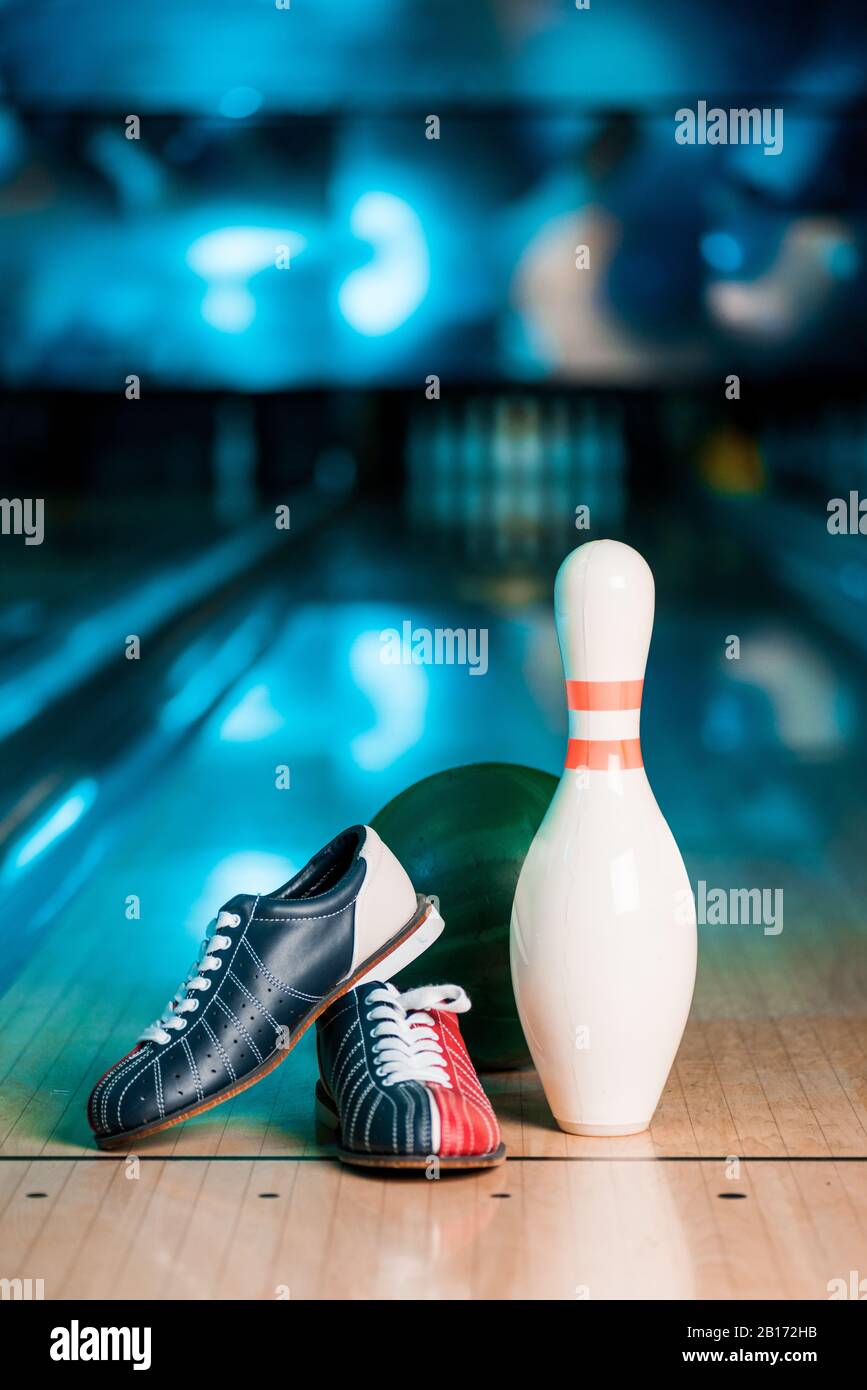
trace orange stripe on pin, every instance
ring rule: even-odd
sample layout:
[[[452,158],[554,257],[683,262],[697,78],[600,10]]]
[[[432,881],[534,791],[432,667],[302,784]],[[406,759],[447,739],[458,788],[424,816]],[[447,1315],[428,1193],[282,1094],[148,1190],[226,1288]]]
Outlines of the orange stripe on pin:
[[[596,771],[614,771],[635,769],[643,767],[640,739],[610,740],[569,739],[565,766],[567,770],[585,768]]]
[[[605,711],[640,709],[643,687],[643,680],[612,681],[588,681],[566,680],[567,705],[570,710],[587,711]]]

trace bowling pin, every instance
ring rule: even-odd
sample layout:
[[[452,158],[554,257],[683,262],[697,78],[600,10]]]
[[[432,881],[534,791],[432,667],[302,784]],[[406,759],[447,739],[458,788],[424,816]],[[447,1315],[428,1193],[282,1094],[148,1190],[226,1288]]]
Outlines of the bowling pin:
[[[554,1117],[562,1130],[582,1135],[622,1135],[643,1131],[650,1123],[684,1030],[693,992],[697,945],[694,899],[680,853],[657,804],[644,770],[639,739],[640,704],[654,613],[654,581],[648,564],[632,547],[609,539],[582,544],[564,559],[555,582],[555,615],[565,676],[570,725],[565,769],[549,808],[527,854],[516,889],[511,922],[512,980],[522,1025]]]

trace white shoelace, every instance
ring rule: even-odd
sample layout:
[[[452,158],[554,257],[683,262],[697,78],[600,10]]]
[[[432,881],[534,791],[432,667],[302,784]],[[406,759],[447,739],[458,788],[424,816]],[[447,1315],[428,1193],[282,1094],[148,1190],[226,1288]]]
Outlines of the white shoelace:
[[[376,1073],[387,1087],[403,1081],[433,1082],[451,1088],[435,1021],[427,1010],[432,1009],[455,1013],[466,1012],[471,1006],[469,998],[461,987],[454,985],[429,985],[400,993],[392,983],[386,983],[367,995],[367,1001],[376,1005],[366,1013],[369,1020],[379,1020],[370,1035],[378,1040],[372,1048],[377,1060]]]
[[[150,1025],[139,1035],[138,1042],[151,1041],[166,1045],[171,1039],[171,1030],[180,1031],[187,1027],[187,1019],[182,1015],[199,1009],[199,1000],[186,997],[190,990],[203,991],[210,989],[212,982],[204,973],[218,970],[223,962],[213,952],[226,949],[232,945],[231,938],[221,934],[220,928],[241,925],[239,915],[222,910],[210,925],[215,929],[201,944],[199,959],[192,966],[189,975],[169,1002],[163,1015]]]

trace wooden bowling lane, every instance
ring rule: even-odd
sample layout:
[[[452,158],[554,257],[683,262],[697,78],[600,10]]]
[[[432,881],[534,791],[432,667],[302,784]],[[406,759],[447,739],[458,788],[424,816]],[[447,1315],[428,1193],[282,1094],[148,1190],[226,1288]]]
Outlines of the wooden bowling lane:
[[[807,1015],[797,1018],[693,1018],[649,1132],[618,1139],[587,1139],[562,1133],[554,1124],[537,1077],[532,1070],[486,1076],[485,1082],[498,1114],[510,1155],[517,1159],[690,1158],[723,1156],[847,1158],[867,1156],[867,1023],[862,1019]],[[85,1029],[78,1028],[81,998],[74,986],[67,1002],[45,981],[38,1013],[13,1012],[0,1051],[0,1157],[32,1155],[97,1158],[83,1112],[87,1095],[106,1058],[121,1054],[139,991],[127,982],[119,993],[108,962],[105,967],[104,999],[96,1001]],[[315,1060],[311,1041],[306,1038],[272,1077],[220,1107],[148,1141],[144,1151],[151,1156],[287,1157],[319,1155],[312,1108]]]
[[[690,861],[692,877],[723,884],[783,884],[786,928],[774,937],[757,928],[699,927],[699,977],[690,1021],[652,1130],[612,1141],[567,1136],[555,1128],[533,1072],[486,1076],[511,1156],[504,1169],[437,1182],[343,1170],[317,1142],[312,1111],[314,1060],[310,1038],[263,1084],[148,1144],[138,1169],[95,1152],[83,1110],[92,1082],[160,1008],[186,971],[213,908],[239,886],[236,880],[203,911],[198,902],[217,864],[247,873],[246,855],[272,863],[317,848],[338,823],[352,823],[422,772],[479,757],[474,721],[431,725],[418,763],[364,774],[312,739],[315,720],[296,692],[317,677],[311,621],[290,625],[274,666],[251,672],[251,687],[265,683],[287,722],[260,743],[224,742],[205,732],[189,746],[67,906],[33,939],[34,948],[3,997],[0,1045],[0,1277],[45,1278],[46,1296],[245,1297],[583,1297],[827,1297],[827,1282],[867,1266],[867,976],[862,899],[863,857],[854,833],[845,872],[791,858],[761,865],[724,853],[724,827],[713,821],[721,862]],[[293,765],[290,797],[274,790],[273,767],[284,760]],[[131,892],[141,897],[142,919],[129,922],[123,905]],[[336,679],[315,693],[322,708],[343,690]],[[497,755],[542,762],[523,742]],[[731,802],[701,785],[708,811]],[[507,708],[501,730],[491,721],[492,741],[516,725]],[[488,698],[502,702],[502,685],[478,681]],[[362,731],[370,715],[347,705]],[[690,822],[675,804],[672,823]]]
[[[744,1162],[736,1176],[722,1160],[625,1161],[516,1160],[497,1170],[430,1181],[419,1175],[385,1179],[315,1159],[142,1162],[134,1176],[123,1160],[0,1164],[0,1238],[4,1276],[43,1279],[46,1298],[261,1299],[679,1299],[828,1298],[829,1283],[864,1267],[867,1250],[867,1164],[852,1161]]]
[[[755,928],[701,928],[698,982],[690,1021],[650,1132],[608,1141],[566,1135],[555,1127],[533,1071],[486,1076],[511,1156],[523,1158],[684,1157],[867,1158],[867,985],[862,928],[838,902],[832,927],[821,913],[822,898],[806,879],[786,897],[787,929],[772,937]],[[202,793],[189,766],[179,769],[177,797],[161,800],[138,819],[134,844],[121,844],[43,937],[3,998],[4,1027],[0,1034],[0,1156],[95,1156],[85,1117],[86,1098],[95,1078],[129,1047],[131,1032],[161,1006],[195,951],[195,937],[167,926],[164,946],[158,924],[172,923],[184,910],[175,886],[186,873],[198,884],[213,856],[189,837],[195,801]],[[318,1154],[311,1101],[315,1072],[312,1039],[306,1039],[271,1078],[216,1109],[151,1141],[146,1152],[161,1155],[275,1157]],[[123,917],[124,896],[144,880],[143,920],[130,923]],[[248,808],[244,801],[228,808],[233,839]],[[160,874],[141,880],[141,866],[159,863]],[[166,852],[167,841],[182,844],[188,843],[182,855]],[[741,882],[759,881],[747,868]]]

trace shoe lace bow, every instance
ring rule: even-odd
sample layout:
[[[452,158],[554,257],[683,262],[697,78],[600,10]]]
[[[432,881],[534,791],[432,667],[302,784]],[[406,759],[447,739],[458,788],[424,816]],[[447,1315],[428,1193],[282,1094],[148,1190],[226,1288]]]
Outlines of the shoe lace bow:
[[[375,1041],[372,1050],[376,1060],[375,1072],[385,1087],[408,1081],[431,1082],[452,1089],[451,1082],[446,1066],[438,1025],[430,1010],[454,1013],[466,1012],[472,1004],[462,987],[454,985],[428,985],[400,993],[393,984],[387,983],[370,992],[366,1002],[375,1006],[368,1009],[367,1018],[377,1024],[370,1032]]]

